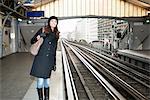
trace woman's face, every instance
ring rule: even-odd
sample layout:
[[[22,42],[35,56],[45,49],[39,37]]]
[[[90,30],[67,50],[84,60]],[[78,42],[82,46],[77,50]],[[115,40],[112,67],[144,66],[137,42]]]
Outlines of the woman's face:
[[[57,20],[55,19],[51,19],[49,23],[51,28],[55,28],[57,24]]]

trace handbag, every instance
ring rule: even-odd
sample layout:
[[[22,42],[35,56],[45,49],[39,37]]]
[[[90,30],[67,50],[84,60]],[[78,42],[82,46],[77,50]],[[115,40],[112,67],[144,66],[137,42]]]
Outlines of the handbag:
[[[40,38],[38,41],[31,45],[30,49],[30,53],[35,56],[36,55],[37,55],[41,45],[42,45],[43,41],[43,38]]]

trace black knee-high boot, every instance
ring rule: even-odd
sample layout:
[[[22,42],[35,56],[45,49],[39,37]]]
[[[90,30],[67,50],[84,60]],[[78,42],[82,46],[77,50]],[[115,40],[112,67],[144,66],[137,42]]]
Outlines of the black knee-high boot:
[[[37,88],[38,96],[39,96],[39,100],[43,100],[43,88]]]
[[[48,88],[44,88],[44,97],[45,95],[44,100],[49,100],[49,86]]]

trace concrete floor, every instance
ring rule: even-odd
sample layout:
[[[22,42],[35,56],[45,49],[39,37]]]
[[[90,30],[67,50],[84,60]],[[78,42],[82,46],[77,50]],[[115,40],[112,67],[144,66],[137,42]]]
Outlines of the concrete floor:
[[[1,87],[2,85],[1,89],[2,91],[1,96],[1,100],[22,100],[22,99],[24,96],[29,87],[33,81],[29,79],[29,74],[33,58],[33,56],[32,56],[28,53],[15,53],[1,59],[1,66],[2,64],[1,73],[2,71],[1,80]]]
[[[1,67],[0,72],[1,70],[0,76],[1,74],[0,85],[0,100],[38,100],[38,98],[36,90],[36,79],[32,77],[29,75],[33,59],[33,56],[28,53],[17,53],[10,55],[1,59],[0,60]],[[64,96],[63,77],[62,65],[61,56],[61,52],[59,51],[57,51],[57,60],[56,64],[57,68],[56,72],[52,72],[52,75],[50,81],[50,100],[64,100]]]

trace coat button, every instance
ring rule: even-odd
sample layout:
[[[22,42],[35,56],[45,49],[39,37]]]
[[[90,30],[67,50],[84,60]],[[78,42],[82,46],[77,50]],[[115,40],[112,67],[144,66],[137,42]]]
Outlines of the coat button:
[[[45,56],[50,56],[48,54]]]
[[[51,42],[48,43],[51,44]]]

